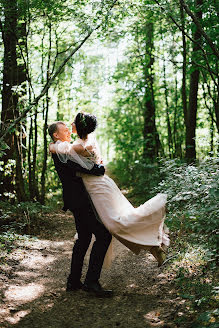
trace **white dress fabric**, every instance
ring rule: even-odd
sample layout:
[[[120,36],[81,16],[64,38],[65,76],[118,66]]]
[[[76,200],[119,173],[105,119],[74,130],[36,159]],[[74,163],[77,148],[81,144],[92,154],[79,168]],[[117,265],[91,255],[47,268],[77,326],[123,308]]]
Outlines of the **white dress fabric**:
[[[162,243],[167,246],[169,245],[169,239],[167,234],[164,230],[165,210],[165,206],[167,198],[167,194],[158,194],[135,209],[122,193],[113,180],[105,174],[104,176],[97,176],[86,174],[80,174],[87,190],[91,198],[99,216],[102,222],[111,233],[115,237],[128,248],[136,254],[138,254],[141,249],[148,249],[152,246],[160,246]],[[100,161],[100,156],[98,152],[98,146],[96,143],[94,147],[95,152],[89,152],[90,154],[89,160],[95,162]],[[90,144],[94,144],[94,141],[84,141],[79,139],[73,144],[82,144],[85,148]],[[63,145],[66,154],[72,153],[72,146],[68,143],[71,146]],[[77,159],[67,157],[75,162]],[[62,147],[60,143],[57,153]],[[81,156],[82,159],[86,157]]]

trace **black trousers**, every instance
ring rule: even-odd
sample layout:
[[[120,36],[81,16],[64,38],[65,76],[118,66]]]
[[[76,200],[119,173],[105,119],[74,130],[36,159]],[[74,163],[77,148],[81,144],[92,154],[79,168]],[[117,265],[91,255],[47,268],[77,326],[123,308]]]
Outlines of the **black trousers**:
[[[97,281],[100,277],[100,275],[105,255],[112,239],[112,236],[102,223],[97,220],[95,213],[93,209],[92,204],[86,204],[85,208],[76,209],[72,210],[73,214],[75,218],[76,229],[78,234],[78,238],[75,243],[73,249],[70,274],[68,279],[71,283],[76,284],[78,283],[81,277],[82,270],[84,258],[87,250],[91,242],[92,234],[94,234],[96,239],[94,243],[91,251],[88,270],[86,275],[85,282]]]

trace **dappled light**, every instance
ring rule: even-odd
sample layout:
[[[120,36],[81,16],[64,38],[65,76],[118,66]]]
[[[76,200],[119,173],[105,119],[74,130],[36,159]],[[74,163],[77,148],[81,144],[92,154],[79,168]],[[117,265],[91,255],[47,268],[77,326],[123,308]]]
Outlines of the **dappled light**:
[[[38,301],[45,297],[50,293],[57,292],[52,287],[56,280],[61,281],[62,277],[55,275],[64,274],[63,267],[58,265],[57,261],[59,262],[61,257],[66,257],[65,261],[67,262],[71,252],[72,244],[72,240],[52,240],[27,238],[23,240],[18,239],[18,248],[11,252],[10,257],[7,262],[1,265],[1,271],[6,273],[6,278],[2,287],[2,298],[3,300],[1,312],[1,322],[7,322],[14,325],[32,312],[32,304],[37,304]],[[45,300],[46,308],[51,308],[55,303],[47,300]]]
[[[2,0],[0,24],[0,105],[0,328],[35,328],[218,328],[218,258],[219,174],[219,96],[218,2],[214,0],[92,0]]]
[[[17,312],[15,311],[15,314],[11,314],[11,313],[7,315],[6,318],[6,322],[7,322],[12,325],[15,325],[16,324],[23,318],[31,312],[30,310],[22,310]],[[14,312],[13,310],[14,309],[10,310],[10,312]]]
[[[18,286],[14,285],[10,286],[8,290],[5,293],[4,297],[5,301],[13,301],[17,304],[24,304],[28,302],[32,301],[41,295],[43,294],[44,288],[42,285],[32,283],[25,286]]]
[[[19,243],[19,247],[15,252],[20,254],[19,261],[16,265],[8,259],[8,277],[6,274],[4,285],[2,285],[1,324],[5,327],[12,325],[16,327],[29,327],[31,321],[34,327],[52,326],[54,328],[64,324],[71,326],[71,322],[75,323],[75,328],[84,325],[91,325],[95,306],[97,318],[97,328],[102,324],[102,317],[106,318],[105,327],[118,326],[124,327],[130,322],[133,326],[136,319],[140,325],[147,324],[151,327],[159,321],[156,313],[160,311],[161,318],[159,322],[166,322],[163,311],[167,310],[177,296],[175,291],[169,285],[169,281],[166,274],[161,272],[150,253],[142,252],[138,258],[117,241],[115,243],[115,258],[110,269],[104,269],[101,281],[114,289],[115,293],[113,300],[106,300],[89,297],[82,291],[71,293],[65,293],[65,284],[70,263],[71,251],[73,243],[68,237],[74,238],[74,229],[71,215],[63,215],[55,215],[50,220],[56,220],[57,227],[61,225],[66,239],[60,239],[60,236],[54,236],[49,240],[39,238],[28,242]],[[87,267],[89,256],[89,250],[85,262]],[[159,304],[160,300],[164,305],[163,310]],[[148,309],[147,315],[145,315],[145,309]],[[171,308],[175,314],[175,307]],[[83,313],[86,308],[86,317]],[[9,257],[13,259],[13,253]],[[113,316],[108,315],[113,312]],[[175,303],[179,304],[180,300]]]
[[[46,256],[46,257],[42,255],[35,255],[33,258],[29,259],[25,259],[21,261],[21,265],[23,265],[27,267],[27,268],[36,269],[42,269],[43,266],[50,265],[54,260],[55,259],[54,256]]]

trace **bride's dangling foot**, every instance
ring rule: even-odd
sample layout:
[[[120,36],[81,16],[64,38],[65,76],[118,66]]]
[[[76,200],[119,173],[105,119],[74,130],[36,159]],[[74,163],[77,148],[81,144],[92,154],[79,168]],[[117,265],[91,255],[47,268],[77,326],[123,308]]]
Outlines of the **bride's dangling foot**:
[[[158,267],[159,267],[163,264],[166,259],[166,253],[163,249],[159,247],[157,251],[158,253]]]
[[[166,254],[161,247],[157,246],[152,246],[150,249],[151,254],[155,257],[158,263],[158,267],[159,267],[163,264],[166,259]]]
[[[161,247],[161,248],[164,252],[166,255],[167,253],[168,246],[162,243],[160,247]]]

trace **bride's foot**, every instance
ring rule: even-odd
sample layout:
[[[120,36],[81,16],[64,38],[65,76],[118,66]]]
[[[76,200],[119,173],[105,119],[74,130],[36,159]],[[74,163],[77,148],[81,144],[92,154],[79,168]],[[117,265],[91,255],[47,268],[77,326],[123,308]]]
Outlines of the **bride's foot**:
[[[166,258],[166,255],[162,248],[158,246],[152,246],[150,249],[151,254],[155,257],[158,263],[158,267],[160,267],[164,262]]]
[[[164,252],[166,255],[168,247],[168,246],[162,243],[160,247],[161,247],[161,248]]]

